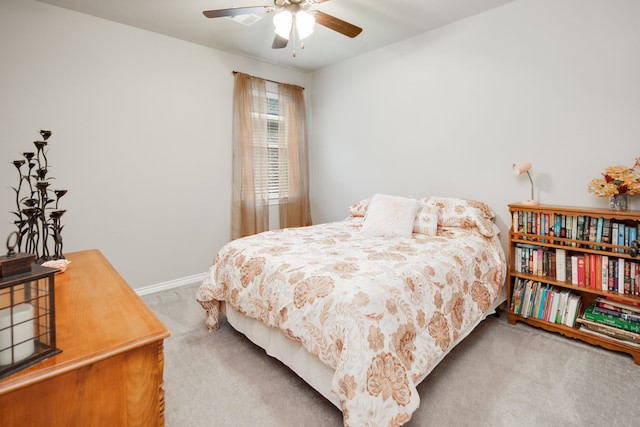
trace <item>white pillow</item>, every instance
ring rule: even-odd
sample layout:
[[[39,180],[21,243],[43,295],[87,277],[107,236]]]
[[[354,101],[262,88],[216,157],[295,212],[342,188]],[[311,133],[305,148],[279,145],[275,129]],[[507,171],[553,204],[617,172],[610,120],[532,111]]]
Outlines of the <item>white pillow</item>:
[[[362,227],[362,232],[372,236],[389,237],[411,237],[413,232],[414,222],[418,208],[420,207],[420,201],[417,199],[379,194],[374,194],[369,205]]]

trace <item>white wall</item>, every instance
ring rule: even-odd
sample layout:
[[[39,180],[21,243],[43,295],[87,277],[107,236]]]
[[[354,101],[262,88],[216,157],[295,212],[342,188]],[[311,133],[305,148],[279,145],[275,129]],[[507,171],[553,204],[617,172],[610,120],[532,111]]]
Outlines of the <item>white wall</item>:
[[[518,0],[504,6],[319,71],[314,73],[312,106],[314,130],[310,151],[313,220],[321,222],[345,218],[348,204],[377,192],[401,195],[446,195],[487,201],[497,213],[504,240],[509,225],[507,204],[528,198],[531,190],[527,177],[513,175],[511,163],[527,159],[533,163],[532,173],[536,187],[536,196],[542,203],[606,207],[607,202],[588,193],[585,186],[608,166],[622,163],[631,166],[640,154],[640,0]],[[633,198],[632,207],[639,210],[638,196]]]
[[[11,162],[20,158],[22,151],[32,151],[40,129],[51,129],[49,159],[55,188],[69,189],[60,206],[68,211],[63,218],[64,253],[93,248],[100,249],[132,287],[140,288],[205,273],[216,251],[230,238],[231,126],[233,70],[304,86],[308,77],[304,74],[29,0],[0,0],[0,164],[0,238],[2,242],[14,228],[9,211],[14,210],[12,186],[17,186],[17,173]]]

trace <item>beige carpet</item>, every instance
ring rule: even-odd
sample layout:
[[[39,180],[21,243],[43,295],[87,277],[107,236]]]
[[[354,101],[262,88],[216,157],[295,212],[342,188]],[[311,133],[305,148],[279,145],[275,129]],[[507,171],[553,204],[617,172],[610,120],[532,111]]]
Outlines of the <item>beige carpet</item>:
[[[640,426],[640,369],[629,355],[609,351],[523,325],[510,326],[505,316],[487,319],[441,363],[419,387],[421,403],[408,426]],[[203,312],[194,299],[197,286],[189,286],[142,297],[173,334],[165,343],[166,427],[232,426],[237,427],[342,426],[341,412],[279,362],[270,357],[223,321],[220,331],[209,333],[203,323]]]

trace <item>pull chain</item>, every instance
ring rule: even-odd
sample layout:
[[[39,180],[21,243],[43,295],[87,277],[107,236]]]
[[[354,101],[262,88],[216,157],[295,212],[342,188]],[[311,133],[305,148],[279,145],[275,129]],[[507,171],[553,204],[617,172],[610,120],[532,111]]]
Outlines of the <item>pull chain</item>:
[[[296,41],[297,37],[296,20],[295,14],[294,14],[292,22],[292,27],[291,31],[292,35],[293,49],[292,55],[295,59],[296,55]]]

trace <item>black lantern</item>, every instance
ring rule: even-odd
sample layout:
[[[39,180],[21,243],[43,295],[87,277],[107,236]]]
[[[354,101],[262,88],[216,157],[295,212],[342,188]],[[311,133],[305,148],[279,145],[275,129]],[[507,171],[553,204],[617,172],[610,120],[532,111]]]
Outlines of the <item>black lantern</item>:
[[[14,253],[8,241],[9,253],[5,256],[0,257],[0,377],[1,379],[60,352],[56,347],[54,289],[54,276],[56,269],[44,267],[33,263],[34,254]]]

